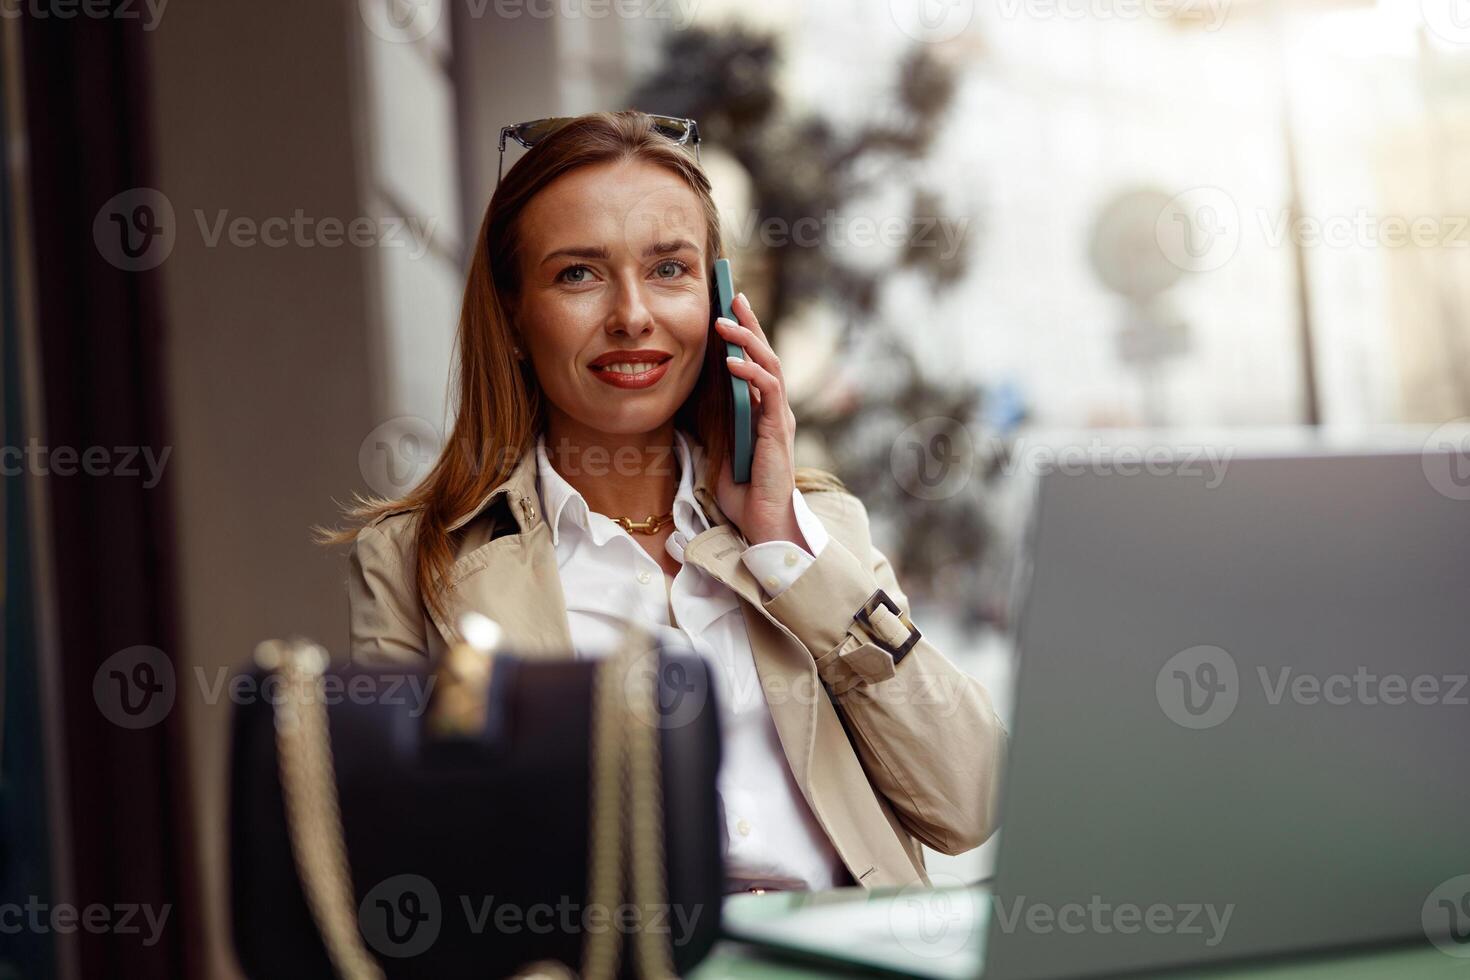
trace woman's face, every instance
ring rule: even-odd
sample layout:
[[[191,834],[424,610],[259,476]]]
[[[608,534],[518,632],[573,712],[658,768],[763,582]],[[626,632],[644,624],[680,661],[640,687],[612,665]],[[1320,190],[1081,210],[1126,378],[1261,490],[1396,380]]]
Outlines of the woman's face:
[[[521,213],[521,288],[515,325],[548,400],[551,421],[610,434],[639,434],[654,431],[670,420],[696,384],[707,346],[710,314],[704,217],[698,196],[676,174],[641,160],[584,166],[558,178],[537,193]],[[655,359],[634,364],[630,375],[627,354]],[[623,368],[605,366],[609,361],[623,361]]]

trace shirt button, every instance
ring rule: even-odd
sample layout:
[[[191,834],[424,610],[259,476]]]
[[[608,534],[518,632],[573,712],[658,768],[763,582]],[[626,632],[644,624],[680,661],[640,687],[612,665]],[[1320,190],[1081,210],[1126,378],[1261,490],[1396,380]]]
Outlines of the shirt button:
[[[788,551],[785,556],[785,564],[788,566],[795,566],[798,561],[798,554],[794,551]]]
[[[646,584],[651,581],[651,575],[646,569],[638,572],[637,576],[639,583]]]
[[[779,589],[780,581],[776,576],[768,576],[765,581],[766,586],[771,590]]]
[[[750,832],[751,827],[748,821],[742,818],[737,824],[737,831],[742,836],[748,836]]]

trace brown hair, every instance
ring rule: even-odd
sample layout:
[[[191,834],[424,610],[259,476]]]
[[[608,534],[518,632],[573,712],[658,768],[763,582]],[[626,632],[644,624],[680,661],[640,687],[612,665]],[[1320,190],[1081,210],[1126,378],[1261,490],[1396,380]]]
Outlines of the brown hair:
[[[544,395],[529,362],[514,358],[511,316],[520,287],[519,216],[535,194],[562,175],[587,165],[633,159],[659,165],[681,178],[700,199],[706,223],[706,273],[713,294],[713,261],[722,255],[720,222],[708,179],[693,155],[656,130],[646,113],[630,110],[581,115],[541,140],[505,174],[486,207],[469,268],[458,325],[453,381],[457,389],[457,409],[451,435],[427,476],[402,499],[356,497],[345,513],[352,526],[341,530],[317,528],[322,544],[354,541],[361,527],[395,512],[412,511],[416,516],[414,578],[421,599],[430,607],[442,611],[439,582],[455,558],[450,524],[476,507],[512,470],[545,426]],[[697,437],[711,466],[725,455],[732,411],[725,388],[724,343],[712,335],[697,384],[674,416],[675,426]],[[846,489],[834,475],[802,466],[796,473],[797,487],[810,491]]]

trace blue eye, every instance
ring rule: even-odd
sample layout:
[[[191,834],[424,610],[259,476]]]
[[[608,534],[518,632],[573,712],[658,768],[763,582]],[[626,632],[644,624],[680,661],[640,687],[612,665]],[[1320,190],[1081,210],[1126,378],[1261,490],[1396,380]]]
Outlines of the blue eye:
[[[570,279],[566,278],[570,273],[577,272],[587,273],[591,270],[585,265],[573,265],[563,270],[558,275],[557,280],[578,283],[585,281],[584,279]]]
[[[679,272],[687,272],[689,269],[688,265],[679,260],[671,259],[660,263],[656,268],[661,269],[670,266],[674,267],[678,271],[668,276],[664,276],[660,278],[671,278]]]

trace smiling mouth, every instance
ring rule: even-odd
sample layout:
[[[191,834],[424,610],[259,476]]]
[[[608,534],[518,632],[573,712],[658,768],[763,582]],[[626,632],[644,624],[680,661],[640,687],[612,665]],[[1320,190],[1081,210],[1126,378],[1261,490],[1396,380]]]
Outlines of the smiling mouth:
[[[656,361],[620,362],[597,366],[593,366],[592,370],[603,373],[608,373],[626,376],[636,376],[648,373],[673,359],[669,357]]]

